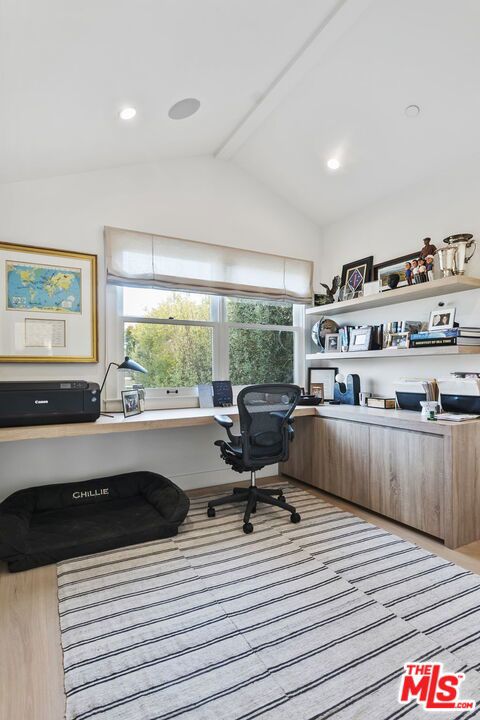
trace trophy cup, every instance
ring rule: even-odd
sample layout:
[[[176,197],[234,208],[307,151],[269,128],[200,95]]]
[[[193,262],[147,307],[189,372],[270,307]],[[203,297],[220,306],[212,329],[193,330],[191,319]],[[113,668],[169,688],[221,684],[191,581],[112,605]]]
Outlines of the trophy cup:
[[[453,257],[454,269],[454,273],[446,273],[442,262],[442,258],[440,255],[440,266],[444,276],[447,274],[464,274],[465,270],[465,264],[469,262],[476,249],[476,242],[472,240],[473,235],[469,233],[463,233],[450,236],[443,240],[449,246],[437,252],[445,254],[446,249],[447,255],[444,260],[447,271],[451,266],[451,262],[448,258],[448,250],[456,250]],[[467,257],[467,250],[473,246],[473,251]]]
[[[443,275],[443,277],[447,277],[455,275],[456,263],[457,247],[454,245],[450,245],[447,247],[438,249],[436,254],[439,259],[440,269]]]

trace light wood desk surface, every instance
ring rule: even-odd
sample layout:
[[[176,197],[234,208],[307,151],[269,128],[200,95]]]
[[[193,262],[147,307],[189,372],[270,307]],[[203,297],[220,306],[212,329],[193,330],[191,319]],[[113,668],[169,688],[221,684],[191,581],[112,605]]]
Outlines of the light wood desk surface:
[[[49,425],[40,425],[20,427],[0,428],[0,442],[4,442],[84,436],[123,432],[146,431],[182,427],[191,427],[215,423],[213,416],[221,414],[230,416],[234,419],[238,418],[238,410],[236,406],[225,408],[190,408],[148,411],[136,416],[125,418],[122,413],[114,413],[113,417],[101,416],[96,422],[82,423],[72,423]],[[315,408],[307,407],[296,408],[295,416],[315,415]]]

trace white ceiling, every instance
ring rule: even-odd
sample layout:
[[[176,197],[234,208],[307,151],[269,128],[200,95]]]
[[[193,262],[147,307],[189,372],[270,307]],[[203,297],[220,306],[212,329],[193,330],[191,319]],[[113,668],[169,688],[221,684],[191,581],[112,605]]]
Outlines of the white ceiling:
[[[241,165],[318,223],[327,223],[480,152],[480,0],[81,0],[0,0],[0,182],[63,174],[179,156],[213,154]],[[203,102],[199,112],[188,120],[171,121],[167,114],[170,105],[184,97],[197,97]],[[125,105],[134,105],[139,113],[133,122],[121,124],[116,113]],[[414,102],[422,107],[418,119],[406,119],[403,108]],[[324,162],[334,155],[342,161],[341,171],[327,172]]]
[[[332,7],[336,0],[126,0],[0,0],[0,182],[149,161],[163,157],[212,154],[246,113]],[[198,97],[202,103],[199,113],[187,120],[171,121],[167,113],[171,105],[184,97]],[[118,122],[117,113],[125,105],[137,107],[138,116],[129,124]]]

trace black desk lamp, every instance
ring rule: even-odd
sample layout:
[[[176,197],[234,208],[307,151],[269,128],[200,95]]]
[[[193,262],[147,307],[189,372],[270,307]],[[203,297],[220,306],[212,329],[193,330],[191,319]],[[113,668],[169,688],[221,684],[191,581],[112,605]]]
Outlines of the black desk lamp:
[[[107,379],[110,370],[112,366],[116,366],[118,370],[129,370],[144,373],[148,373],[148,371],[142,366],[127,356],[126,356],[124,360],[120,365],[114,362],[110,362],[103,380],[100,390],[100,395],[101,395]]]

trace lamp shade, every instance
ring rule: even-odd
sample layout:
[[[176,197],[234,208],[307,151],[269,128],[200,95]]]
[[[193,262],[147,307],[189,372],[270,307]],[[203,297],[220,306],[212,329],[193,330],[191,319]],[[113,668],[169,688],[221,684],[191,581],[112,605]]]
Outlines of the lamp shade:
[[[123,362],[117,366],[119,370],[129,370],[144,373],[148,373],[148,371],[142,366],[127,356],[126,356]]]

